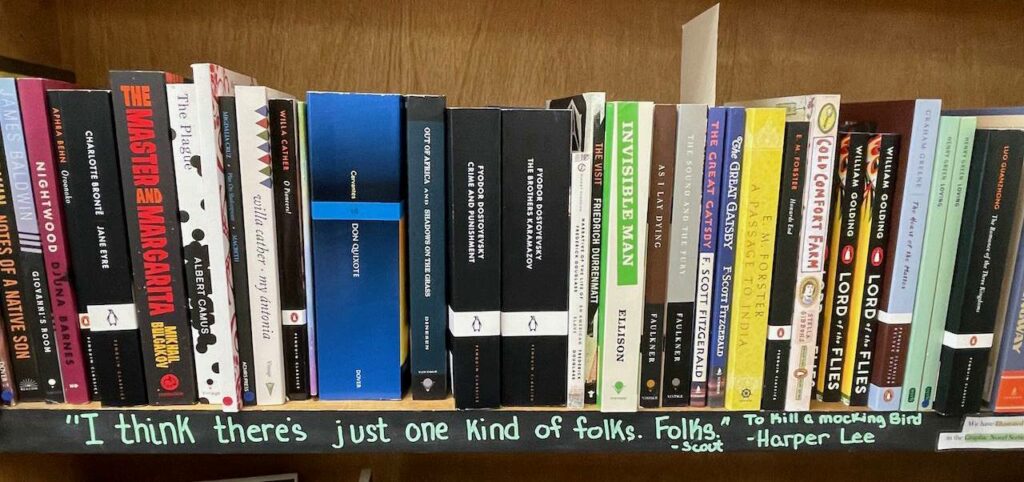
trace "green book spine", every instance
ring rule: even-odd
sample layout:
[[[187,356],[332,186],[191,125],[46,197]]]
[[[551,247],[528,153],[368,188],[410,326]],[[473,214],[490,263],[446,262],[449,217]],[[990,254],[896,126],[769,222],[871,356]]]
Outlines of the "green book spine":
[[[917,411],[920,401],[920,391],[928,339],[932,328],[933,304],[936,292],[938,273],[938,263],[922,262],[919,273],[919,282],[916,290],[904,377],[900,411]],[[933,260],[944,254],[943,241],[944,229],[948,207],[949,193],[960,122],[958,117],[943,116],[940,120],[936,150],[935,163],[929,197],[929,207],[927,213],[923,241],[922,260]],[[946,291],[948,296],[948,285]]]
[[[931,409],[935,398],[935,388],[938,382],[940,358],[943,336],[960,230],[963,213],[963,203],[969,175],[977,121],[975,117],[961,117],[956,142],[954,165],[951,178],[950,192],[942,241],[942,248],[938,264],[938,271],[927,338],[919,390],[920,396],[916,410]]]

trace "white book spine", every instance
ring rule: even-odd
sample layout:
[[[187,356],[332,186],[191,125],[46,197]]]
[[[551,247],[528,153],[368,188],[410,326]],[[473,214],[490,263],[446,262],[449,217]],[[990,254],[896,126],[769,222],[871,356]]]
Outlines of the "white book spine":
[[[607,207],[604,223],[608,226],[604,240],[605,260],[602,270],[602,335],[599,400],[601,412],[634,412],[638,410],[639,392],[640,344],[643,319],[645,268],[646,262],[646,227],[648,204],[654,105],[649,102],[639,102],[636,125],[622,126],[632,131],[623,135],[615,125],[620,115],[611,111],[621,108],[622,103],[609,103],[607,120],[610,135],[606,137],[607,159],[612,160],[605,166],[606,192],[612,194],[604,199]],[[633,242],[620,244],[618,233],[621,213],[620,207],[624,201],[635,208],[629,210],[628,216],[635,217],[636,230],[628,234]],[[625,284],[619,284],[619,258],[624,254],[629,258],[636,275],[634,280]],[[625,191],[621,182],[623,172],[631,172],[633,183],[632,197],[627,202],[620,191]],[[622,139],[634,136],[631,146],[620,146]]]
[[[241,376],[237,345],[237,335],[230,263],[229,232],[227,221],[223,156],[219,112],[218,97],[234,95],[234,84],[253,84],[252,79],[211,64],[194,64],[192,68],[195,85],[195,129],[201,174],[198,183],[189,187],[203,203],[202,209],[190,214],[196,219],[209,255],[209,282],[206,287],[210,303],[208,313],[210,322],[204,329],[209,330],[209,341],[205,346],[204,361],[211,366],[201,367],[197,357],[197,370],[209,371],[211,386],[221,394],[219,398],[209,399],[210,403],[220,403],[223,411],[236,411],[240,408],[241,388]]]
[[[575,152],[572,156],[570,198],[570,220],[569,309],[567,404],[569,408],[582,408],[584,404],[585,386],[584,374],[585,368],[585,339],[587,335],[589,295],[589,262],[591,193],[593,164],[591,155],[584,152]]]
[[[236,115],[238,120],[239,156],[243,197],[242,207],[245,227],[250,309],[252,320],[252,338],[254,362],[255,388],[258,406],[282,404],[286,401],[279,282],[278,254],[271,154],[269,144],[267,88],[240,86],[235,89]]]

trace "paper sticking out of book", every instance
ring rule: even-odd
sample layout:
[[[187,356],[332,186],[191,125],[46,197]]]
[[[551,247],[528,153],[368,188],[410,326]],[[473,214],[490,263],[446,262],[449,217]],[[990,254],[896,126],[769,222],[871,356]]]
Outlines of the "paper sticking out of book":
[[[716,105],[716,89],[719,13],[719,3],[712,7],[683,25],[682,30],[680,88],[680,103]]]

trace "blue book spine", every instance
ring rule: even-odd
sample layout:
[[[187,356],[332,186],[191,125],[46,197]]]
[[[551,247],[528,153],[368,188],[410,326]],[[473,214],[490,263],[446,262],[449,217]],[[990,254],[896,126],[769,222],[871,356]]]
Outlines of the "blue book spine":
[[[405,129],[402,97],[395,95],[312,92],[308,94],[308,134],[311,180],[311,206],[320,398],[328,400],[401,399],[407,372],[408,347],[406,307],[406,245],[403,194]]]
[[[446,267],[445,137],[445,98],[441,96],[408,96],[406,101],[408,169],[409,217],[409,302],[411,362],[411,391],[414,399],[444,399],[447,395],[447,365],[446,328],[447,324]]]
[[[736,234],[745,124],[745,110],[741,108],[728,108],[726,113],[724,145],[723,146],[725,163],[718,207],[719,224],[716,245],[714,285],[717,291],[713,295],[710,325],[710,349],[708,368],[707,405],[711,407],[723,407],[727,381],[725,377],[728,352],[728,334],[732,295]]]
[[[995,356],[994,372],[990,375],[991,387],[986,395],[991,407],[997,412],[1024,412],[1024,394],[1021,389],[1024,385],[1024,353],[1021,349],[1022,343],[1020,334],[1024,332],[1024,255],[1024,237],[1018,232],[1013,235],[1020,236],[1008,305],[1002,332],[999,336],[998,355]]]
[[[724,165],[724,138],[727,109],[722,107],[709,108],[706,136],[705,168],[702,194],[701,194],[696,303],[693,336],[693,357],[690,402],[691,406],[705,406],[707,390],[710,330],[715,294],[715,260],[718,239],[719,209],[722,175]]]

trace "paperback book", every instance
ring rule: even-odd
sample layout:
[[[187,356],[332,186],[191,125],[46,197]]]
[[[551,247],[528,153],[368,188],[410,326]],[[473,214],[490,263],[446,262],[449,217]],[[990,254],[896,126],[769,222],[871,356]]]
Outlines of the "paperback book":
[[[592,169],[592,160],[590,155],[584,152],[573,152],[572,157],[569,206],[570,219],[569,224],[570,237],[569,256],[569,315],[567,369],[567,407],[572,408],[582,408],[585,402],[586,340],[589,321],[589,300],[590,212]]]

